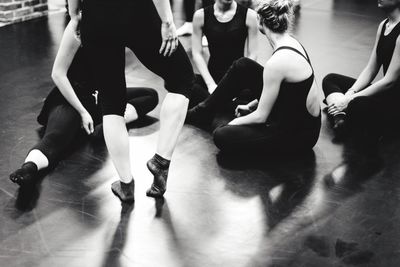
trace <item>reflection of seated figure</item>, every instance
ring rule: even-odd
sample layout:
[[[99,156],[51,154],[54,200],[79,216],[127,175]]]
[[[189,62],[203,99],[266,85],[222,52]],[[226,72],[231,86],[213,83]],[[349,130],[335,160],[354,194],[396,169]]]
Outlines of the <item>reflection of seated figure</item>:
[[[34,146],[28,154],[23,165],[17,170],[10,175],[10,180],[20,185],[34,181],[37,176],[39,171],[55,164],[65,156],[66,151],[74,145],[80,137],[91,135],[94,131],[94,126],[101,124],[102,119],[100,107],[97,104],[97,98],[101,101],[101,96],[97,97],[97,92],[91,84],[88,71],[88,63],[86,59],[84,49],[80,48],[80,42],[74,37],[70,27],[67,27],[57,55],[53,70],[53,79],[57,86],[50,92],[38,117],[38,122],[45,127],[44,137]],[[125,114],[125,121],[128,123],[133,121],[146,114],[156,107],[158,100],[157,92],[149,88],[127,88],[127,103]]]

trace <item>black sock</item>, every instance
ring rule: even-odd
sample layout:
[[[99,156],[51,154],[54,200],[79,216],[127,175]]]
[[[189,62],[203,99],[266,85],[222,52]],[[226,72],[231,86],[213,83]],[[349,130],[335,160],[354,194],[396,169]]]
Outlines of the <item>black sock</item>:
[[[169,168],[170,162],[170,160],[168,160],[157,154],[156,153],[153,157],[154,163],[156,163],[157,164],[159,168],[164,169],[165,169]]]
[[[25,163],[18,169],[11,174],[10,175],[10,180],[15,183],[22,185],[33,181],[36,176],[38,169],[37,165],[33,162],[30,161]]]

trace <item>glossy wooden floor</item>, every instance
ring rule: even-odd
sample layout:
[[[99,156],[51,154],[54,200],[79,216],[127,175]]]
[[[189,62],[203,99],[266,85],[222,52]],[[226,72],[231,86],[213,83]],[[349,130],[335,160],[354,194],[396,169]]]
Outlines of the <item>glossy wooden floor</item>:
[[[35,118],[41,108],[41,102],[53,85],[49,75],[64,26],[64,16],[60,14],[50,17],[0,28],[0,148],[0,266],[66,266],[70,267],[91,266],[207,267],[300,266],[374,266],[391,267],[400,266],[400,165],[399,142],[385,140],[380,146],[380,155],[385,163],[379,171],[374,171],[371,166],[360,166],[357,154],[332,141],[332,132],[327,128],[325,120],[319,141],[313,152],[298,159],[229,159],[218,154],[209,134],[189,126],[184,127],[171,167],[168,189],[164,203],[145,197],[145,191],[151,183],[151,177],[145,167],[145,162],[154,152],[157,138],[159,106],[143,125],[133,125],[130,130],[133,168],[137,184],[135,207],[124,207],[111,193],[110,184],[117,177],[103,144],[90,143],[76,150],[50,172],[36,188],[22,191],[8,180],[9,173],[19,167],[28,150],[39,140]],[[377,8],[375,0],[302,0],[302,8],[296,22],[295,33],[308,49],[316,70],[319,87],[323,76],[332,71],[356,76],[367,61],[382,14]],[[129,84],[156,87],[161,97],[165,95],[161,80],[136,63],[133,54],[128,54],[127,75]],[[260,37],[261,61],[266,59],[270,50],[265,40]],[[185,47],[190,50],[188,39],[182,38]]]

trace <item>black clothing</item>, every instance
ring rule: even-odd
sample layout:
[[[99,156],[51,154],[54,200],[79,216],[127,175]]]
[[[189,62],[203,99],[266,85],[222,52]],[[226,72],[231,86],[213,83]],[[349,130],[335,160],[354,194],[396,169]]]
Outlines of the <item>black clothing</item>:
[[[204,34],[207,38],[210,57],[208,64],[208,68],[212,77],[213,77],[215,82],[218,83],[234,61],[244,56],[244,47],[248,34],[248,30],[246,24],[247,8],[239,4],[237,4],[236,12],[232,19],[228,22],[224,23],[218,21],[214,14],[214,5],[204,8],[204,23],[203,30]]]
[[[215,82],[218,84],[234,61],[244,56],[244,49],[246,40],[248,36],[248,31],[246,23],[247,12],[247,8],[237,3],[237,6],[235,14],[229,22],[223,23],[218,21],[214,14],[214,4],[204,8],[204,25],[203,30],[204,34],[207,38],[210,55],[208,66],[209,71]],[[196,75],[194,85],[192,89],[189,107],[191,108],[207,98],[210,94],[204,80],[201,75]]]
[[[46,101],[38,120],[41,124],[45,126],[45,132],[43,137],[33,149],[39,149],[48,159],[50,164],[53,164],[58,161],[77,139],[87,136],[81,126],[81,118],[77,111],[66,101],[60,103],[52,102],[54,100],[53,96],[58,89],[53,89]],[[158,97],[157,93],[154,89],[146,88],[127,88],[127,94],[128,102],[134,106],[139,116],[143,116],[156,107],[158,103]],[[102,122],[101,109],[98,105],[95,105],[95,98],[94,96],[91,104],[94,108],[89,111],[93,119],[95,124],[98,124]]]
[[[379,64],[382,65],[384,75],[386,75],[386,73],[389,67],[393,54],[396,44],[397,38],[399,37],[400,33],[400,23],[397,24],[387,36],[385,36],[385,29],[387,24],[389,20],[387,19],[383,25],[381,33],[378,42],[376,52]]]
[[[129,47],[146,67],[164,79],[166,88],[170,92],[181,94],[188,97],[189,91],[193,84],[194,76],[192,66],[181,43],[175,52],[169,57],[165,57],[159,53],[162,41],[161,32],[161,20],[152,1],[137,0],[133,1],[121,0],[85,0],[83,4],[82,13],[81,33],[83,45],[87,48],[91,65],[91,69],[96,78],[95,84],[100,93],[100,101],[104,115],[111,114],[123,115],[125,109],[126,99],[125,60],[125,47]]]
[[[291,83],[283,82],[276,101],[270,115],[265,123],[260,124],[242,125],[237,126],[229,125],[224,125],[218,128],[214,132],[214,141],[217,147],[226,151],[235,151],[268,152],[268,153],[281,151],[290,152],[296,150],[302,150],[311,149],[316,143],[318,139],[321,123],[321,118],[312,116],[308,111],[306,107],[306,102],[309,90],[311,90],[313,75],[301,82],[295,83]],[[261,95],[263,87],[263,67],[255,61],[245,58],[238,60],[234,63],[218,85],[218,86],[212,95],[200,104],[206,109],[215,113],[217,118],[226,111],[226,107],[232,104],[232,99],[240,92],[245,89],[250,90],[255,98],[259,99]],[[233,120],[233,110],[230,111],[231,117]],[[217,121],[213,124],[219,124]]]
[[[192,22],[195,10],[195,0],[184,0],[183,5],[185,14],[186,22]],[[202,6],[203,8],[214,4],[214,0],[202,0]]]

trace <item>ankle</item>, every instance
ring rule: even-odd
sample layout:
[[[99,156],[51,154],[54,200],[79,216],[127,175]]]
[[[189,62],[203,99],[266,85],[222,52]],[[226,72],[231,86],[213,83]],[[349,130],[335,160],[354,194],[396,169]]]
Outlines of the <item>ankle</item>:
[[[157,167],[164,169],[168,169],[170,164],[170,160],[167,159],[163,157],[156,153],[153,157],[152,159],[153,163],[154,163],[158,166]]]

